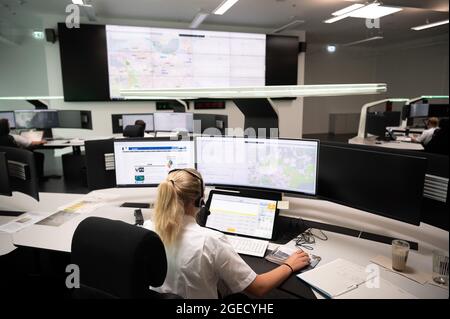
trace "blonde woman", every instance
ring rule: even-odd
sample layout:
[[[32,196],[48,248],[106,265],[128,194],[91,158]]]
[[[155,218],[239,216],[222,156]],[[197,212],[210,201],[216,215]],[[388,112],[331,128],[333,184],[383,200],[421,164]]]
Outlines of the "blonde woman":
[[[246,292],[258,297],[263,296],[272,289],[278,286],[294,272],[308,265],[310,260],[307,254],[300,251],[290,256],[284,264],[264,274],[257,275],[234,250],[227,240],[224,234],[198,225],[195,218],[204,194],[203,180],[199,172],[193,169],[173,170],[159,186],[152,220],[145,223],[145,227],[157,232],[165,245],[168,263],[168,271],[164,284],[156,290],[163,292],[168,292],[177,294],[185,298],[218,298],[218,288],[222,292],[222,287],[226,287],[227,292],[232,293]]]

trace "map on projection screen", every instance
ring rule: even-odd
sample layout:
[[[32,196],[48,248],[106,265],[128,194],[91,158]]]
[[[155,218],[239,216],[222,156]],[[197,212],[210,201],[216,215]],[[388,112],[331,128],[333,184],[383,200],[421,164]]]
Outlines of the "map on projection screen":
[[[110,99],[121,99],[120,90],[125,89],[226,87],[244,86],[265,86],[266,44],[266,35],[260,34],[191,30],[117,26],[106,25]]]

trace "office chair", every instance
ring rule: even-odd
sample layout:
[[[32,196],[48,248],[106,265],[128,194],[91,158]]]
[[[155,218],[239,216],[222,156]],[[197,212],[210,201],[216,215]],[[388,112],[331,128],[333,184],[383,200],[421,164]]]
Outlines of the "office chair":
[[[134,138],[139,137],[144,137],[145,132],[145,128],[143,126],[139,125],[128,125],[124,128],[123,132],[123,136],[126,137]]]
[[[152,231],[119,221],[96,217],[88,217],[81,222],[77,228],[72,239],[71,262],[79,267],[80,279],[80,288],[74,288],[73,297],[77,299],[110,299],[122,298],[127,299],[131,298],[150,299],[176,299],[181,297],[176,295],[159,293],[149,289],[149,286],[158,287],[162,285],[165,279],[167,271],[167,261],[164,246],[158,235]]]

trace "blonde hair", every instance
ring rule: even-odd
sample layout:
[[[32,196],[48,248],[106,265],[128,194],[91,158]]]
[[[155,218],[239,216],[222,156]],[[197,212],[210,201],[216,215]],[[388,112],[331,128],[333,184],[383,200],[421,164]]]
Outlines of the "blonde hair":
[[[439,119],[436,117],[432,117],[428,119],[428,125],[431,125],[433,127],[437,127],[439,124]]]
[[[185,206],[190,203],[203,196],[201,193],[203,187],[200,173],[194,169],[176,170],[169,174],[166,180],[160,183],[157,191],[157,195],[153,217],[153,221],[156,231],[161,238],[164,244],[169,245],[173,244],[177,239],[182,227],[183,220],[185,213]]]

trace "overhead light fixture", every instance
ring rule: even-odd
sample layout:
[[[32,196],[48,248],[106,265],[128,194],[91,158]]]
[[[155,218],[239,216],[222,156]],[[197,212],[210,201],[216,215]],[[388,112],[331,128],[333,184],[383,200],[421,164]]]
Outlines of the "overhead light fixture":
[[[376,19],[404,10],[399,7],[384,6],[377,2],[373,3],[364,5],[362,4],[354,4],[350,6],[340,10],[332,13],[333,17],[324,21],[324,23],[333,23],[348,17],[370,19]]]
[[[332,53],[336,52],[336,46],[334,45],[327,45],[326,50],[327,48],[327,52]]]
[[[147,89],[125,90],[120,91],[121,96],[125,99],[147,99],[151,98],[168,99],[187,99],[210,98],[225,98],[229,99],[242,98],[271,98],[296,97],[333,96],[361,95],[386,93],[387,89],[386,84],[344,84],[322,85],[303,85],[281,86],[243,87],[213,88],[189,88],[167,89]]]
[[[238,2],[240,0],[225,0],[212,12],[217,15],[222,15],[231,8],[234,4]]]
[[[332,13],[333,16],[339,16],[343,15],[360,8],[366,6],[363,4],[352,4],[354,5],[350,5],[350,6]]]
[[[375,36],[361,40],[356,41],[341,45],[345,47],[352,46],[358,44],[364,43],[372,41],[384,39],[384,37],[382,36]]]
[[[83,6],[84,4],[83,0],[72,0],[72,3],[76,5],[80,5]]]
[[[432,23],[429,23],[427,24],[414,27],[410,28],[413,30],[418,31],[434,27],[450,23],[449,22],[448,18],[447,20],[440,21]]]
[[[403,10],[402,8],[396,7],[384,6],[377,2],[376,2],[350,12],[349,15],[351,17],[358,18],[373,19],[377,19]]]
[[[274,33],[278,33],[287,29],[294,27],[295,25],[304,23],[304,20],[295,20],[291,22],[276,29],[271,32]]]
[[[43,40],[45,36],[44,37],[44,32],[40,31],[33,31],[32,34],[33,38],[39,40]]]
[[[197,28],[200,24],[202,24],[205,19],[209,16],[209,13],[200,12],[196,14],[196,15],[192,21],[189,27],[193,29]]]

